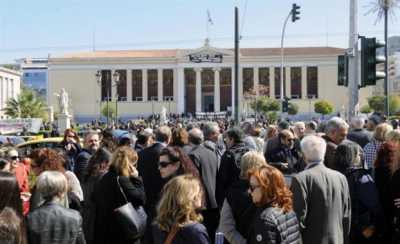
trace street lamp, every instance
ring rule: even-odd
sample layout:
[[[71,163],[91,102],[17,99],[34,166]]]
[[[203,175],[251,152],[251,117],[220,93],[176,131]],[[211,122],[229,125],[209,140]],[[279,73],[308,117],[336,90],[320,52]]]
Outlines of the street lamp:
[[[115,101],[116,105],[115,120],[116,127],[118,127],[118,102],[119,98],[118,87],[119,83],[120,75],[118,71],[114,71],[113,75],[112,76],[114,81],[114,85],[116,88],[116,97]]]

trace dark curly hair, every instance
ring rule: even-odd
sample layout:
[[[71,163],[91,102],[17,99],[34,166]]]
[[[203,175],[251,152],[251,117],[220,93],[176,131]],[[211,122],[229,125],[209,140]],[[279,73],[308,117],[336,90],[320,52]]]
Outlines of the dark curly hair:
[[[42,148],[40,149],[36,149],[30,153],[29,157],[32,161],[31,166],[34,167],[38,167],[40,170],[40,172],[47,171],[45,170],[58,171],[64,173],[65,171],[64,164],[65,166],[65,158],[59,153],[56,150],[48,148]]]

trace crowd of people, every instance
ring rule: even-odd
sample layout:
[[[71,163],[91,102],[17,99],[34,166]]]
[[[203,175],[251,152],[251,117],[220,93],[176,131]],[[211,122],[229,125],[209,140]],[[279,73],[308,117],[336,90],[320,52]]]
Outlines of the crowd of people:
[[[16,148],[8,147],[0,157],[0,243],[15,244],[77,243],[102,244],[195,244],[222,243],[239,244],[254,243],[317,244],[346,243],[357,244],[400,243],[400,132],[396,123],[374,113],[367,121],[360,117],[354,117],[348,123],[337,116],[325,121],[294,122],[283,121],[273,124],[244,122],[238,127],[225,120],[161,125],[132,127],[135,139],[129,136],[114,137],[111,129],[100,130],[90,129],[82,139],[74,129],[65,130],[62,142],[56,148],[39,148],[21,156]],[[127,207],[143,221],[132,235],[118,214]]]

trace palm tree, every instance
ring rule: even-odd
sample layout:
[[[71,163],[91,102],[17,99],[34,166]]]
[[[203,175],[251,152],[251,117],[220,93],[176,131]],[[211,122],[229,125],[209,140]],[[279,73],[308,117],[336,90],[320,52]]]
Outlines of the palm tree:
[[[46,114],[47,107],[43,101],[35,95],[34,91],[23,88],[21,92],[17,98],[11,98],[6,102],[6,106],[3,110],[7,116],[9,116],[12,118],[41,118],[45,119],[47,116],[47,112]]]

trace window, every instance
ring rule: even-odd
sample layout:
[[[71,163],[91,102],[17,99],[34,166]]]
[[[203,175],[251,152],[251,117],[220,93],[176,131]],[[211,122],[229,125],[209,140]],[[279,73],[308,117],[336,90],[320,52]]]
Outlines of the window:
[[[156,69],[149,69],[151,70],[147,70],[148,74],[148,100],[151,101],[157,101],[158,99],[158,70]]]
[[[253,88],[254,86],[254,72],[253,68],[243,68],[243,94],[244,96],[249,95],[255,95],[253,94],[254,92]]]
[[[275,67],[274,71],[275,93],[275,98],[280,98],[281,76],[280,70],[281,71],[280,67]],[[284,66],[283,71],[283,79],[285,82],[286,78],[286,69]],[[283,87],[285,89],[285,83]],[[284,92],[285,95],[285,90]]]
[[[301,86],[301,75],[302,77],[301,71],[301,67],[292,67],[291,69],[290,67],[291,85],[291,98],[298,99],[299,99],[302,97]]]
[[[186,68],[185,70],[184,68],[185,86],[185,112],[188,113],[194,113],[196,109],[196,74],[194,70],[192,69]]]
[[[117,89],[118,101],[127,101],[127,71],[125,70],[117,70],[115,71],[119,73],[119,81],[117,84]]]
[[[11,93],[11,98],[14,98],[14,94],[15,96],[14,91],[14,80],[12,79],[10,79]]]
[[[163,100],[168,101],[173,101],[174,91],[173,93],[174,88],[174,84],[173,83],[174,77],[173,70],[171,69],[164,69],[163,72],[163,96],[164,96]]]
[[[307,67],[307,97],[310,98],[318,98],[318,67],[314,66],[310,67]]]
[[[267,67],[262,67],[264,68],[259,68],[259,87],[257,88],[259,91],[259,95],[262,96],[269,96],[270,85],[269,82],[270,77],[269,68]]]
[[[142,76],[143,78],[142,70],[132,70],[132,101],[141,101],[143,100],[142,91]]]
[[[111,91],[111,70],[102,70],[101,73],[101,101],[111,101],[112,94]]]
[[[232,72],[230,68],[222,68],[220,72],[220,111],[227,111],[229,106],[230,107],[234,107],[232,105],[232,80],[231,75],[232,77]]]

